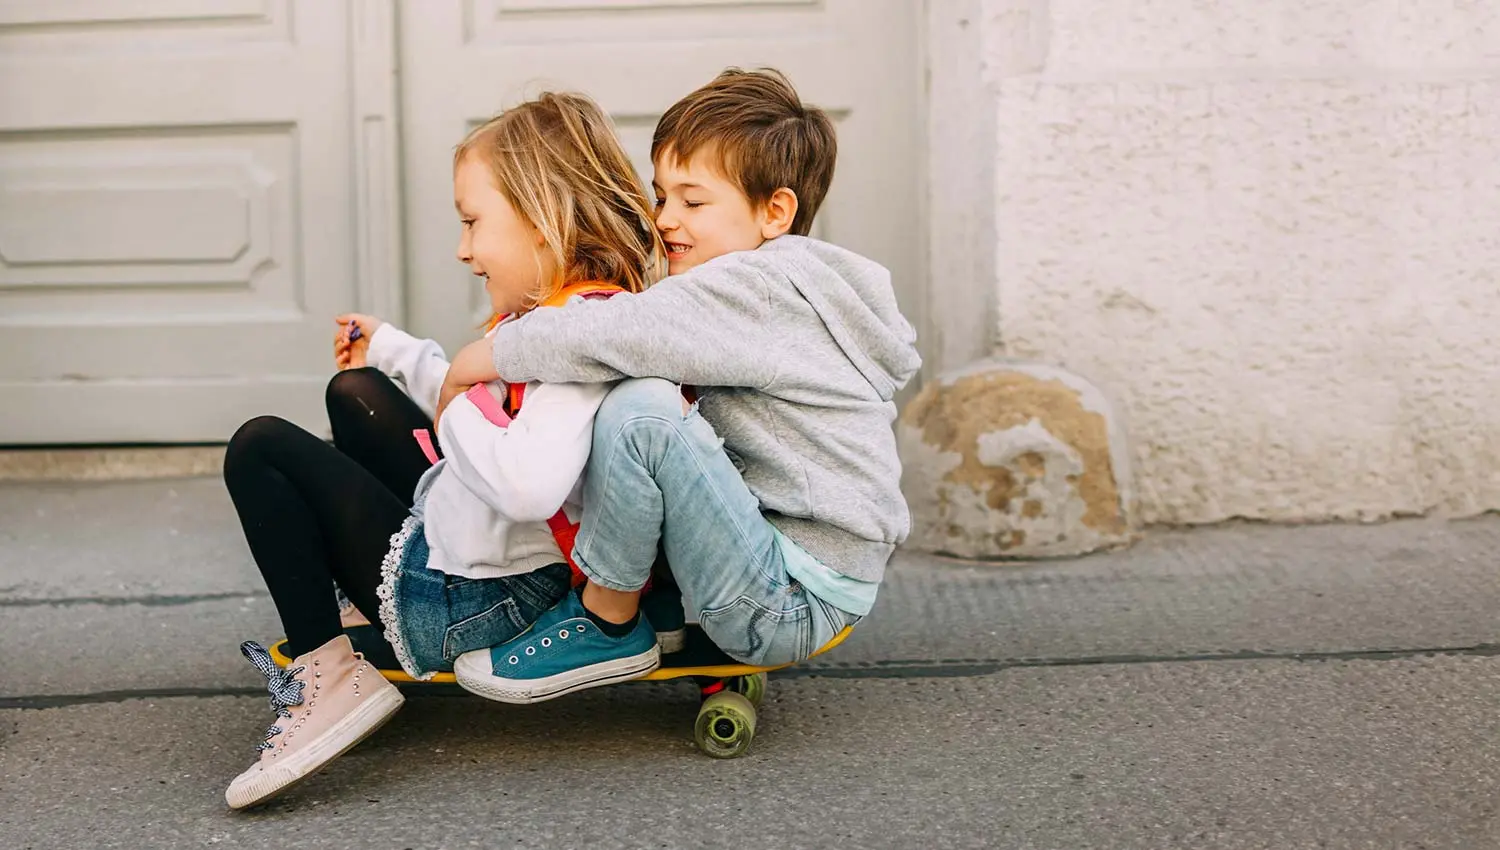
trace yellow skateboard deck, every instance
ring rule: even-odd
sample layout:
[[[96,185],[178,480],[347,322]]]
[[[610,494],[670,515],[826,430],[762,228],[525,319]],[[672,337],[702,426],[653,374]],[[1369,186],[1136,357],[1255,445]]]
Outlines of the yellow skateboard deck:
[[[683,650],[662,656],[660,667],[636,682],[696,677],[700,692],[700,705],[694,725],[694,740],[699,749],[708,756],[721,759],[736,758],[746,753],[755,735],[757,723],[757,709],[766,694],[766,673],[794,665],[756,666],[739,663],[719,649],[696,624],[688,624]],[[400,669],[389,646],[373,626],[365,625],[345,628],[354,647],[390,681],[399,684],[456,684],[453,673],[439,673],[429,680],[417,681]],[[273,643],[269,653],[278,666],[286,667],[292,660],[284,655],[285,639]],[[820,655],[840,645],[853,630],[847,626],[812,656]]]
[[[683,651],[663,655],[660,668],[635,681],[656,681],[695,676],[727,679],[769,672],[794,666],[790,664],[759,666],[740,663],[720,650],[696,624],[689,624]],[[391,655],[389,648],[373,626],[358,626],[345,629],[356,651],[365,653],[366,659],[375,665],[386,679],[397,684],[455,684],[455,676],[450,672],[441,672],[426,680],[417,680],[405,673]],[[284,654],[285,638],[275,642],[268,650],[277,666],[286,667],[292,661]],[[853,630],[851,626],[845,628],[826,644],[813,653],[812,658],[833,649],[843,642]]]

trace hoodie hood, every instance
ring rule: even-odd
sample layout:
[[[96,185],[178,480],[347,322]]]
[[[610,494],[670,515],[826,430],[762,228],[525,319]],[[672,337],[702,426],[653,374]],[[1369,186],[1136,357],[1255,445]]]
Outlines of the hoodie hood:
[[[921,359],[915,348],[916,332],[898,309],[888,270],[874,261],[834,245],[807,237],[783,236],[763,244],[754,254],[767,261],[767,272],[776,272],[788,279],[819,316],[847,358],[857,368],[883,401],[890,401],[898,389],[906,384],[921,366]]]

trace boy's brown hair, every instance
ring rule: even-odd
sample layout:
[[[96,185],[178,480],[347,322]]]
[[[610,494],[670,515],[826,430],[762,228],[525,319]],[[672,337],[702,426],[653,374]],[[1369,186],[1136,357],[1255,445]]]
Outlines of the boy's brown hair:
[[[730,67],[709,83],[676,102],[661,118],[653,136],[651,155],[653,161],[668,150],[678,164],[689,162],[699,152],[711,158],[719,172],[738,185],[756,208],[768,201],[777,189],[786,187],[796,194],[799,207],[789,232],[806,236],[833,179],[837,150],[833,123],[822,109],[804,104],[784,74],[771,68],[748,71]]]

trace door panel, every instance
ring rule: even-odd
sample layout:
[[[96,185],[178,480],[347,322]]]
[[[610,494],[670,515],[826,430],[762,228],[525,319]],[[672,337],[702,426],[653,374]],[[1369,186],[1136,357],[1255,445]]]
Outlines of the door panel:
[[[0,443],[223,441],[244,419],[273,412],[325,432],[321,389],[331,370],[332,314],[384,300],[379,252],[358,250],[369,238],[369,211],[355,209],[360,194],[389,195],[393,163],[379,144],[356,146],[356,98],[379,101],[379,85],[355,88],[351,70],[356,60],[379,55],[379,39],[392,36],[378,3],[331,0],[9,0],[0,8],[0,212]]]

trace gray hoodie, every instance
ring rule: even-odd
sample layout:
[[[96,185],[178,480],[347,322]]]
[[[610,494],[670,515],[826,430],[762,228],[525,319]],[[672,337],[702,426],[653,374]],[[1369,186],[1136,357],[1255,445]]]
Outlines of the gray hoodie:
[[[896,410],[892,398],[920,367],[913,329],[898,310],[888,271],[877,263],[830,244],[802,237],[782,236],[753,251],[731,253],[663,281],[644,292],[557,309],[541,308],[495,332],[494,365],[506,381],[599,382],[652,375],[699,388],[699,411],[716,430],[769,521],[827,567],[858,580],[879,581],[894,547],[906,538],[911,520],[899,488],[900,470],[892,428]]]

